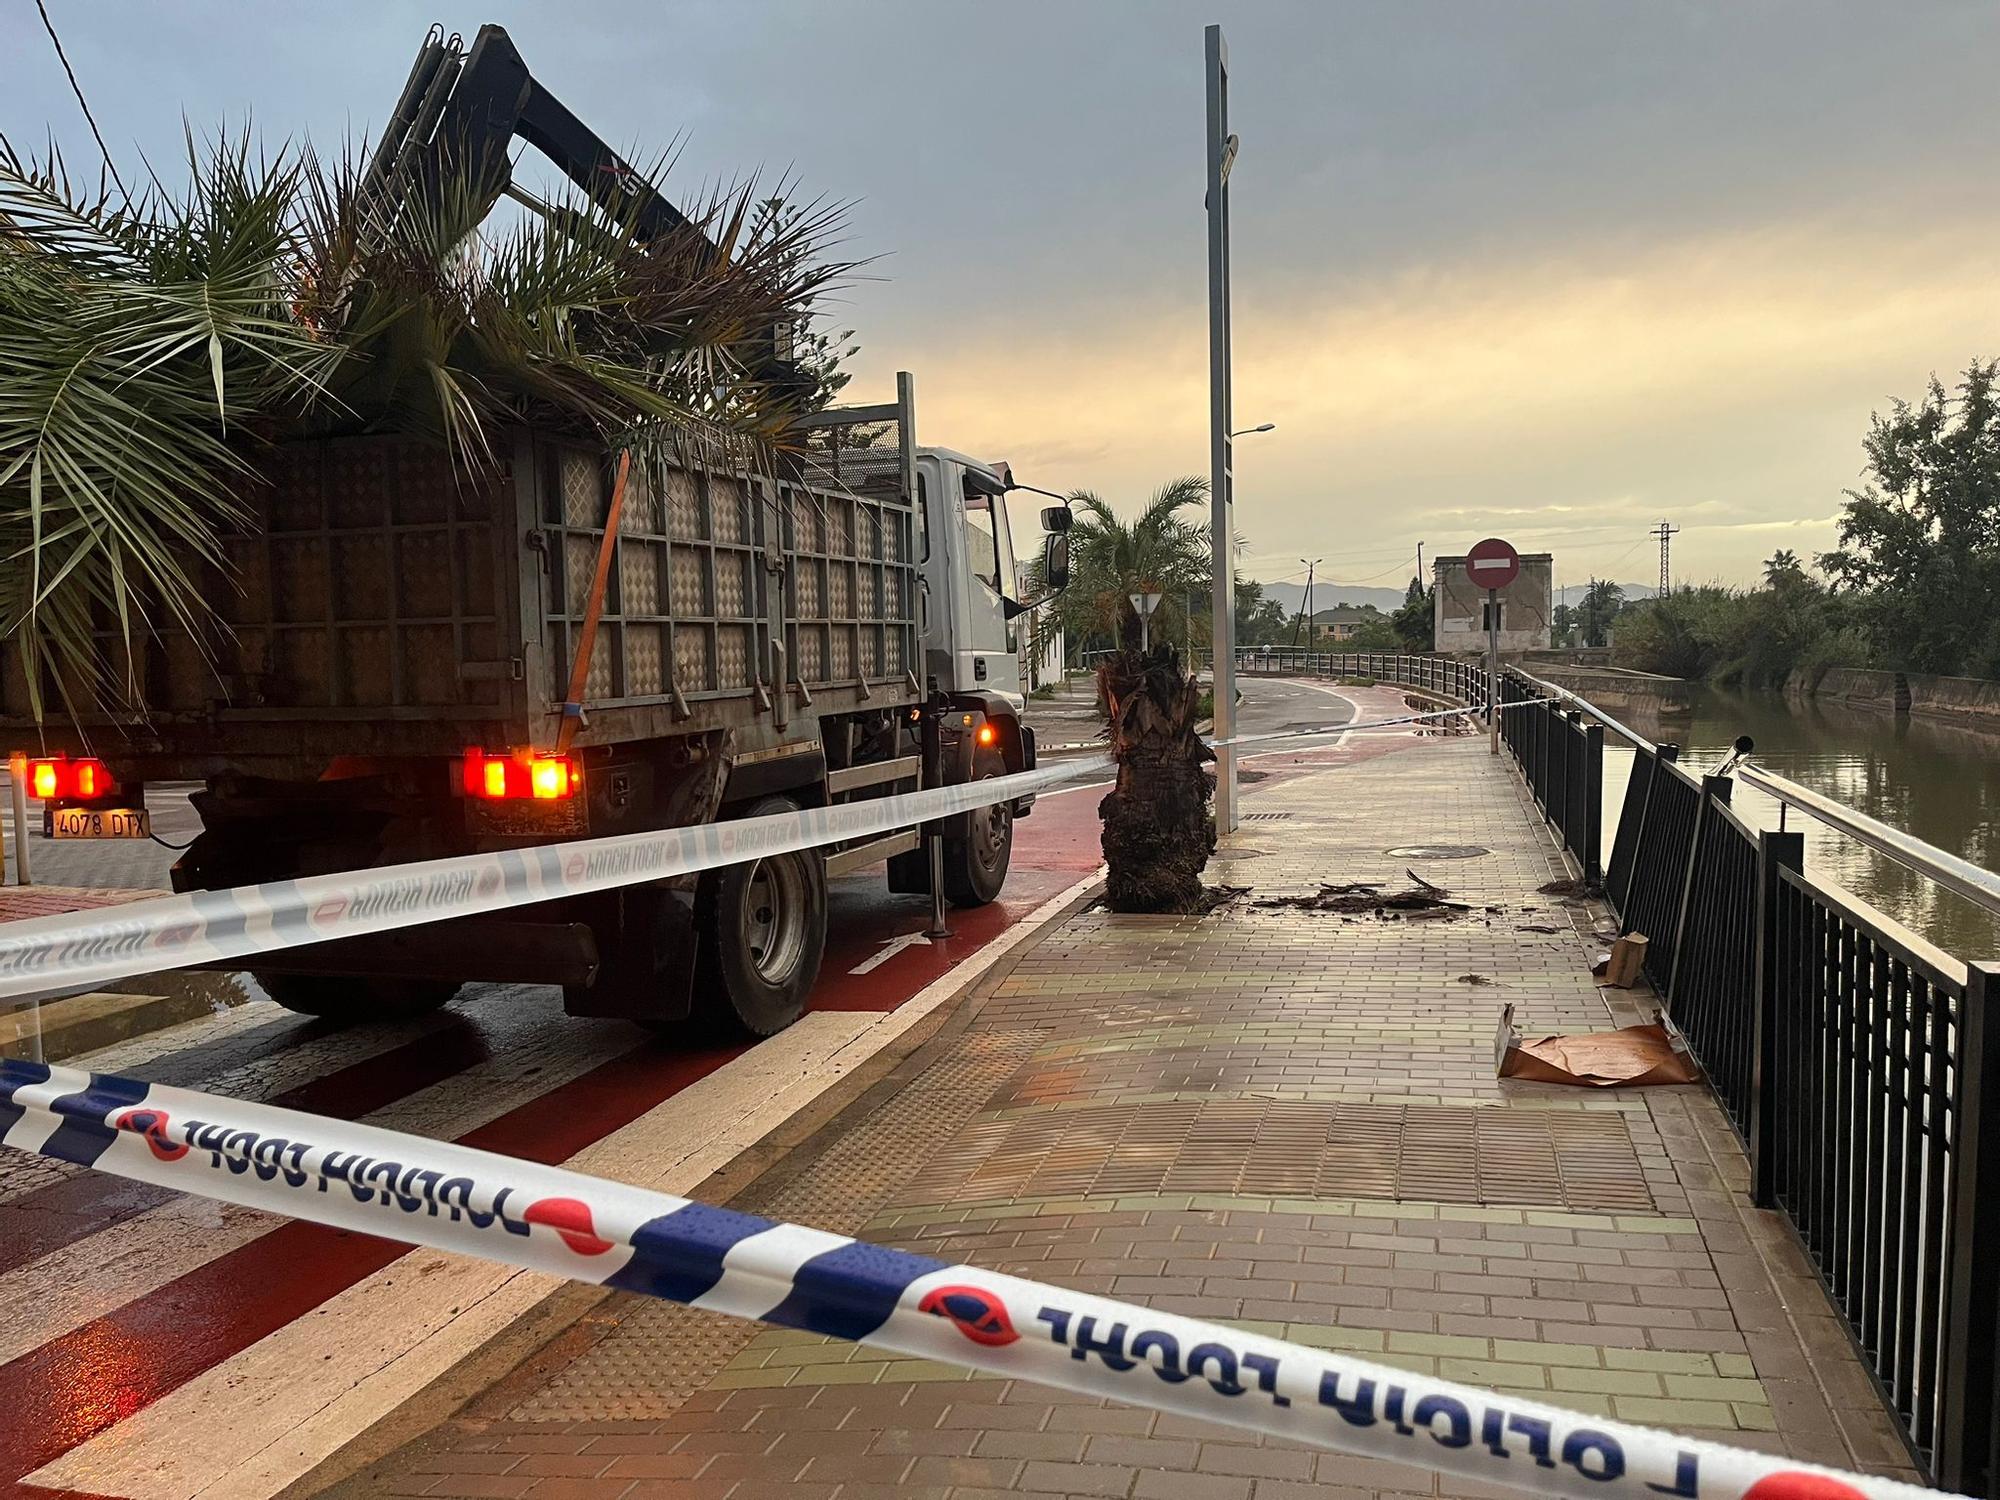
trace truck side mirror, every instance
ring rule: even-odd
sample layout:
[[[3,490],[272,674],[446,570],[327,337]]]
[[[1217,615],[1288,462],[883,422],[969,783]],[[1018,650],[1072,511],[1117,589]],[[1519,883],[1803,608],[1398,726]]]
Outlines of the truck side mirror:
[[[1051,533],[1067,533],[1073,526],[1073,514],[1068,506],[1053,506],[1044,508],[1041,513],[1042,530]]]
[[[1043,581],[1046,588],[1050,593],[1059,592],[1068,586],[1070,569],[1070,540],[1065,531],[1054,531],[1045,537],[1043,567]]]

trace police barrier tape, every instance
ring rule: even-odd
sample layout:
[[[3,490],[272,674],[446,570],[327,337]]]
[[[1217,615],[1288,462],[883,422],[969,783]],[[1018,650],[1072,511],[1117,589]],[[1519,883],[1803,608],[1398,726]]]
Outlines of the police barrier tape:
[[[377,933],[444,919],[632,885],[891,832],[998,802],[1028,796],[1105,769],[1103,760],[1081,760],[968,783],[789,813],[492,852],[178,895],[75,913],[7,922],[0,934],[0,1001],[104,984],[158,970],[235,960],[295,945]],[[1231,745],[1310,739],[1457,715],[1467,710],[1455,709],[1306,731],[1233,737]]]
[[[991,1372],[1544,1495],[1678,1497],[1682,1500],[1890,1500],[1936,1493],[1881,1478],[1852,1475],[1550,1407],[1232,1328],[939,1260],[456,1145],[143,1081],[0,1060],[0,1141],[119,1176],[272,1212]]]

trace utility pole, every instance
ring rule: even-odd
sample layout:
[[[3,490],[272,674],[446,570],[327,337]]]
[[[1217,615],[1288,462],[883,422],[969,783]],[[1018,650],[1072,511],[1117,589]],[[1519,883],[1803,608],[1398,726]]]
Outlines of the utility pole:
[[[1208,243],[1211,425],[1212,641],[1216,779],[1215,809],[1218,832],[1229,833],[1238,828],[1235,734],[1233,551],[1235,532],[1232,486],[1228,180],[1239,142],[1228,130],[1228,52],[1220,25],[1208,25],[1204,35],[1206,112],[1206,200]]]
[[[1295,621],[1294,638],[1292,644],[1294,648],[1298,647],[1300,628],[1312,617],[1313,601],[1313,583],[1317,563],[1320,559],[1307,560],[1301,557],[1300,561],[1309,567],[1301,611]],[[1314,644],[1314,637],[1309,636],[1307,641],[1308,649]]]
[[[1660,543],[1660,572],[1659,595],[1665,598],[1670,592],[1671,583],[1670,562],[1670,539],[1682,529],[1671,525],[1664,519],[1648,535],[1657,537]]]

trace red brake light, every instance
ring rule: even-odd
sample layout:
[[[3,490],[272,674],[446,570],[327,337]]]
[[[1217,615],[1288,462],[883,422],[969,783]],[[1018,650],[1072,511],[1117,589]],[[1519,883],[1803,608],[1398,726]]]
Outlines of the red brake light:
[[[119,785],[101,760],[89,757],[73,761],[63,757],[30,760],[27,764],[29,791],[39,800],[96,800],[115,794]]]
[[[469,750],[463,760],[463,786],[467,795],[490,800],[528,799],[539,800],[563,800],[576,794],[581,784],[582,772],[572,757],[535,755],[528,752],[493,757],[480,750]]]

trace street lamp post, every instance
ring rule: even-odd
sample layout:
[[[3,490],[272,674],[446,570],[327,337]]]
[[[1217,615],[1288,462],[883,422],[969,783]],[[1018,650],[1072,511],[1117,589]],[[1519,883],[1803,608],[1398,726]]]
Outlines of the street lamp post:
[[[1216,817],[1218,832],[1233,832],[1238,824],[1234,745],[1235,693],[1233,574],[1233,496],[1231,488],[1231,432],[1228,179],[1238,143],[1228,130],[1228,70],[1226,45],[1219,24],[1205,27],[1206,132],[1206,198],[1208,241],[1211,413],[1212,667],[1217,778]]]

